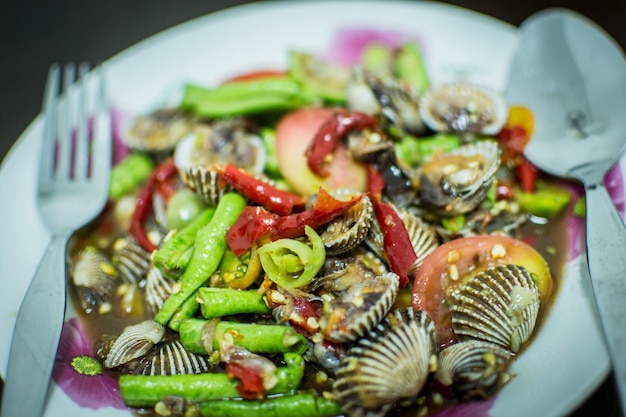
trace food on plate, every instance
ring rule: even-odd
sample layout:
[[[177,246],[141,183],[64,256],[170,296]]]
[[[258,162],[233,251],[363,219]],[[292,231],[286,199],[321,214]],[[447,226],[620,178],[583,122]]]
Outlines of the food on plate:
[[[97,359],[118,381],[123,402],[144,415],[257,415],[376,416],[405,411],[421,415],[496,395],[511,377],[510,364],[529,344],[551,301],[565,250],[544,239],[549,234],[564,242],[561,218],[570,199],[567,191],[535,169],[521,154],[532,133],[532,111],[506,103],[497,91],[462,80],[445,84],[432,83],[418,45],[410,41],[393,47],[377,41],[364,46],[360,60],[349,67],[331,62],[310,52],[290,51],[289,68],[236,74],[218,86],[186,85],[180,105],[135,116],[129,130],[121,132],[128,155],[115,167],[110,203],[97,221],[73,237],[68,258],[75,307],[93,340]]]

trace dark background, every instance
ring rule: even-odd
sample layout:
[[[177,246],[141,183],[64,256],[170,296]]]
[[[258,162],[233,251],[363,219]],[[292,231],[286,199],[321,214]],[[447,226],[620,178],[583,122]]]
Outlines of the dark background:
[[[0,5],[0,159],[4,159],[11,146],[40,110],[42,93],[48,68],[51,62],[83,61],[94,62],[107,59],[135,43],[166,28],[213,11],[250,2],[242,0],[110,0],[100,1],[78,0],[1,0]],[[446,2],[493,16],[516,26],[534,12],[547,7],[566,7],[581,13],[600,25],[626,50],[626,2],[622,0],[577,0],[557,2],[544,0],[457,0]],[[620,416],[619,409],[610,377],[572,416]]]

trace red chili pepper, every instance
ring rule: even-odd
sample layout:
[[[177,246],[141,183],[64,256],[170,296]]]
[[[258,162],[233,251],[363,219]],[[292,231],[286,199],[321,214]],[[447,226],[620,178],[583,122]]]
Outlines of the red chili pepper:
[[[399,277],[401,286],[407,285],[409,281],[408,270],[413,266],[417,259],[415,252],[407,231],[403,222],[394,208],[390,205],[382,201],[381,194],[384,182],[379,172],[372,166],[368,164],[368,186],[372,199],[374,211],[378,222],[383,232],[383,243],[385,256],[392,272],[396,273]]]
[[[245,172],[239,169],[234,164],[229,164],[222,170],[222,178],[248,199],[257,203],[277,214],[282,215],[289,215],[294,209],[299,210],[303,209],[305,205],[305,201],[303,197],[276,188],[265,182],[260,180]]]
[[[337,200],[328,194],[324,189],[320,188],[318,193],[316,202],[312,208],[302,212],[285,216],[279,216],[260,207],[247,207],[226,234],[227,243],[235,255],[240,255],[252,246],[260,238],[266,234],[271,240],[282,238],[292,238],[304,235],[304,230],[306,225],[316,229],[344,213],[361,199],[362,195],[356,196],[348,201]]]
[[[535,191],[535,187],[537,178],[539,173],[538,168],[527,159],[522,156],[521,162],[515,168],[517,176],[520,181],[521,187],[524,192],[531,193]]]
[[[227,363],[225,369],[228,377],[237,379],[239,382],[236,386],[237,390],[244,399],[251,400],[256,400],[265,398],[265,391],[261,375],[253,369],[241,365],[235,362]]]
[[[170,158],[157,167],[153,171],[141,190],[137,198],[135,209],[131,218],[129,232],[143,248],[150,252],[156,250],[155,246],[148,238],[144,225],[146,220],[152,209],[152,197],[158,185],[163,183],[169,178],[177,172],[176,167],[172,158]]]
[[[350,112],[346,110],[340,110],[335,113],[322,125],[313,138],[306,151],[307,163],[310,170],[319,176],[325,177],[329,175],[327,164],[328,160],[338,145],[341,139],[345,137],[349,132],[359,129],[366,129],[376,130],[377,123],[375,117],[366,113],[356,112]]]

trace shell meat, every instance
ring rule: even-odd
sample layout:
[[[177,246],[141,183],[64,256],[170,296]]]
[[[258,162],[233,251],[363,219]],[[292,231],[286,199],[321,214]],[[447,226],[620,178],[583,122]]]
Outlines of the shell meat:
[[[416,398],[423,388],[430,373],[436,365],[436,359],[438,352],[438,343],[434,323],[425,312],[415,311],[411,308],[397,309],[390,314],[368,334],[351,347],[341,361],[333,387],[333,396],[349,417],[372,416],[384,416],[396,403]]]
[[[500,166],[500,148],[494,140],[481,140],[474,143],[468,144],[441,155],[436,156],[420,167],[418,196],[421,204],[430,208],[444,216],[452,216],[469,212],[476,208],[482,201],[493,183],[496,173]]]
[[[430,88],[421,98],[419,109],[423,121],[431,129],[438,132],[455,132],[463,134],[475,134],[494,135],[501,130],[508,116],[508,106],[502,95],[488,88],[465,82],[451,82]]]
[[[87,246],[75,255],[70,273],[82,310],[87,313],[92,313],[105,303],[110,302],[117,285],[117,272],[115,268],[104,254],[94,246]]]
[[[116,339],[112,344],[106,356],[104,363],[106,368],[114,368],[146,354],[155,345],[161,341],[165,333],[165,327],[153,320],[147,320],[140,323],[127,327]]]
[[[328,256],[336,255],[347,252],[359,245],[367,235],[373,218],[373,207],[369,197],[364,196],[359,203],[352,207],[345,213],[330,223],[320,234],[320,236],[326,248],[326,252]]]
[[[394,302],[399,289],[399,278],[394,272],[389,272],[382,275],[377,275],[368,268],[359,263],[349,264],[343,271],[337,273],[335,279],[326,283],[323,289],[339,294],[328,303],[328,309],[319,321],[321,331],[326,339],[336,343],[342,343],[356,340],[364,335],[381,321],[389,311]]]
[[[174,108],[162,108],[149,113],[135,118],[132,125],[123,136],[124,142],[132,149],[156,153],[167,152],[172,150],[176,145],[190,130],[193,124],[193,120],[191,116]]]
[[[437,372],[434,377],[440,382],[449,388],[456,397],[466,401],[477,399],[487,399],[500,389],[507,379],[506,368],[512,356],[511,352],[499,345],[479,340],[468,340],[451,345],[439,353]]]
[[[531,336],[540,310],[540,301],[538,287],[531,274],[525,267],[510,264],[493,267],[479,273],[464,283],[453,289],[448,297],[452,314],[452,327],[455,334],[462,340],[473,339],[486,341],[497,344],[516,353],[520,348]]]

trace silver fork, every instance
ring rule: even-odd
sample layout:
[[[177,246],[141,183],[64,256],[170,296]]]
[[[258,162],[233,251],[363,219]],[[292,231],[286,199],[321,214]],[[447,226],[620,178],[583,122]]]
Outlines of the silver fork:
[[[1,417],[39,416],[43,413],[56,352],[64,320],[66,301],[65,253],[68,240],[73,231],[87,223],[100,213],[107,201],[111,163],[111,124],[105,98],[102,71],[100,66],[89,72],[88,64],[67,64],[63,69],[57,64],[53,64],[49,72],[42,110],[44,119],[37,194],[37,202],[40,216],[51,233],[51,240],[23,299],[14,328],[1,410]],[[62,77],[64,89],[60,93]]]

